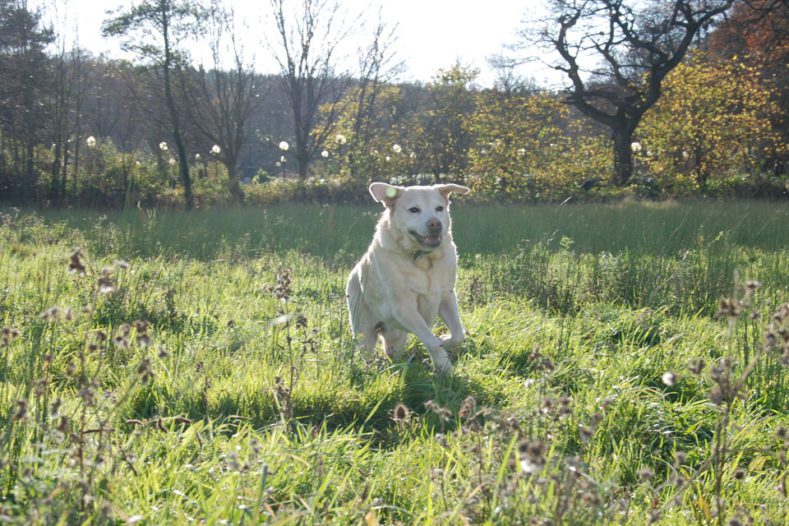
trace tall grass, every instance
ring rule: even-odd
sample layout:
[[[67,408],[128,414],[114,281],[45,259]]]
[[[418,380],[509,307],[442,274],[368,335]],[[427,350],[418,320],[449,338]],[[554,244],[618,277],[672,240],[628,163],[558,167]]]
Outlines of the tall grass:
[[[455,204],[455,236],[461,252],[459,297],[470,340],[452,358],[458,364],[451,378],[434,377],[424,349],[412,340],[408,362],[358,353],[347,326],[343,283],[350,264],[370,242],[375,209],[292,206],[192,213],[134,211],[126,214],[4,212],[0,236],[0,516],[10,523],[317,523],[670,524],[786,523],[789,386],[787,380],[789,313],[779,308],[789,297],[789,237],[785,205],[765,203],[640,204],[480,208]]]
[[[551,249],[558,248],[563,237],[572,239],[576,250],[583,253],[630,252],[638,254],[671,255],[723,240],[736,246],[778,251],[789,245],[789,206],[782,202],[740,201],[638,203],[522,206],[504,205],[498,207],[469,205],[459,201],[454,206],[455,237],[463,258],[477,254],[499,254],[513,251],[525,240],[544,243]],[[351,259],[366,248],[379,211],[379,207],[280,205],[271,208],[215,209],[190,213],[131,209],[125,212],[47,211],[41,216],[47,225],[60,224],[66,228],[92,232],[87,239],[96,254],[114,250],[133,256],[179,255],[199,259],[210,259],[230,250],[252,256],[271,251],[297,250],[321,257],[345,255]]]

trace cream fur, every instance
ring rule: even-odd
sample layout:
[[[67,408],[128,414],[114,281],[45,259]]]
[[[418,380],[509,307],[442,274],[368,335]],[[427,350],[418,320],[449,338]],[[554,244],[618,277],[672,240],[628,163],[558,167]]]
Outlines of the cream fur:
[[[427,348],[438,372],[446,374],[453,368],[444,348],[462,343],[465,338],[465,331],[460,320],[454,287],[457,274],[457,260],[456,247],[452,238],[448,195],[452,193],[468,193],[468,188],[457,185],[442,185],[411,187],[396,187],[380,183],[373,183],[370,188],[371,195],[386,207],[377,224],[374,237],[367,251],[350,273],[347,285],[348,306],[353,333],[362,340],[362,346],[371,351],[375,349],[379,334],[383,339],[386,352],[392,357],[400,357],[405,345],[408,333],[414,333]],[[440,339],[433,334],[431,328],[440,315],[450,330],[451,335]]]

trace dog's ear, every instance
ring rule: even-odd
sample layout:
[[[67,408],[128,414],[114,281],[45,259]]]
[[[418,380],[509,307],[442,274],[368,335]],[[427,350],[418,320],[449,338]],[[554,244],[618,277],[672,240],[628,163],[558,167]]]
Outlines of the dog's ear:
[[[448,198],[451,193],[457,193],[462,195],[466,194],[470,192],[469,188],[465,186],[454,184],[442,184],[440,185],[435,185],[435,187],[444,198]]]
[[[383,203],[387,208],[391,207],[399,196],[402,195],[403,188],[380,182],[374,182],[369,186],[369,190],[376,202]]]

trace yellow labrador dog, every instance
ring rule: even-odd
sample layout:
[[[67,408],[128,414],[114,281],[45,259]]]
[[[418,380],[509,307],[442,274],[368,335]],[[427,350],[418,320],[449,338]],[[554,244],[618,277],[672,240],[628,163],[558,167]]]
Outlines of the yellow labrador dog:
[[[460,319],[454,287],[457,273],[457,259],[456,248],[452,238],[449,211],[449,197],[450,193],[466,194],[470,190],[466,187],[453,184],[403,187],[377,182],[370,185],[369,190],[375,200],[383,204],[385,209],[378,222],[373,240],[365,254],[350,273],[346,289],[352,330],[367,350],[374,351],[379,335],[383,338],[386,353],[391,357],[399,358],[405,345],[408,332],[413,333],[423,342],[430,354],[437,371],[444,375],[452,371],[452,365],[445,348],[464,342],[465,332]],[[430,330],[438,315],[442,318],[450,330],[450,336],[439,339]]]

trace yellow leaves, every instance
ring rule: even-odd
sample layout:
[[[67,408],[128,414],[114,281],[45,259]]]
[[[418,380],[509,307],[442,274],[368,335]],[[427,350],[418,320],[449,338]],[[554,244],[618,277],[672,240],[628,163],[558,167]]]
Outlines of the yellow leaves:
[[[647,148],[663,150],[667,154],[642,160],[663,179],[662,184],[670,184],[680,175],[690,173],[700,182],[711,176],[725,175],[727,171],[750,171],[759,169],[756,158],[750,153],[765,145],[775,145],[781,142],[770,121],[781,114],[770,89],[763,84],[758,71],[739,62],[708,62],[697,56],[675,68],[666,78],[662,98],[645,116],[638,131],[639,136]],[[682,155],[691,151],[694,155]]]

